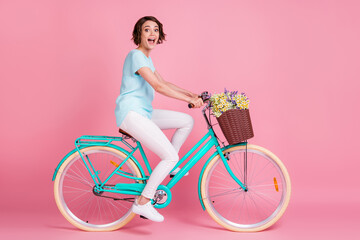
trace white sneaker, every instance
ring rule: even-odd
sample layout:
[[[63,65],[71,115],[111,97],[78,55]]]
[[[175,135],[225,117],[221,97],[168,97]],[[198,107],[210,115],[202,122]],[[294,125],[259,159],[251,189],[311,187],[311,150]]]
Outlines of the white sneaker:
[[[164,221],[164,217],[159,213],[157,211],[153,206],[150,201],[147,203],[143,205],[137,204],[137,198],[132,206],[132,212],[147,218],[148,219],[156,222],[160,222]]]
[[[175,175],[179,172],[181,168],[177,167],[174,171],[169,174],[173,176]],[[189,172],[188,172],[183,176],[188,176],[189,174]]]

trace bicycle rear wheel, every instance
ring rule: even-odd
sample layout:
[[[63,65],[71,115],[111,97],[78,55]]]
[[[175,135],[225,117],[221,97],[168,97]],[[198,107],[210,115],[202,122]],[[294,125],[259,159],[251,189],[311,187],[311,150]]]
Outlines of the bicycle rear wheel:
[[[261,231],[271,226],[282,216],[286,209],[290,199],[291,191],[291,185],[289,175],[283,163],[271,152],[261,147],[253,145],[248,145],[247,154],[247,160],[245,160],[245,146],[238,146],[227,149],[224,153],[228,153],[229,160],[227,161],[234,174],[244,183],[246,183],[247,190],[245,191],[234,181],[226,169],[219,155],[215,156],[209,163],[204,172],[201,181],[201,195],[206,209],[210,216],[219,224],[227,229],[234,231],[250,232]]]
[[[130,211],[135,196],[104,192],[96,192],[94,188],[95,184],[78,152],[75,152],[66,159],[60,168],[55,179],[54,186],[54,191],[56,203],[61,213],[70,223],[79,228],[86,231],[110,231],[118,229],[128,223],[135,215]],[[82,149],[81,150],[85,159],[88,158],[97,172],[100,180],[103,182],[116,168],[113,163],[118,164],[128,156],[114,148],[102,146],[95,146]],[[126,163],[120,169],[137,177],[142,177],[141,173],[138,166],[132,159],[128,159]],[[115,174],[106,185],[114,185],[118,183],[135,183],[135,180],[120,176]]]

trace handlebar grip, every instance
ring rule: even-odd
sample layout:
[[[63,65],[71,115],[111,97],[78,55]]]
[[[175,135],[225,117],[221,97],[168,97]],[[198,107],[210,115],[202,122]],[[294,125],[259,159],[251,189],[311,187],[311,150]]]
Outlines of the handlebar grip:
[[[201,98],[203,102],[209,100],[211,96],[212,95],[209,95],[207,91],[202,92],[199,96],[198,94],[198,98]],[[193,108],[194,106],[194,104],[190,103],[188,105],[189,108]]]

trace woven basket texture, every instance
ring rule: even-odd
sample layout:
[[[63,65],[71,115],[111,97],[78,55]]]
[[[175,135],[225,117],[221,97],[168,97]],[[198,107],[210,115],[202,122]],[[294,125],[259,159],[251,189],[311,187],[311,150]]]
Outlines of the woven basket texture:
[[[239,143],[251,138],[255,135],[254,134],[250,117],[249,109],[242,110],[238,109],[230,109],[223,113],[217,120],[224,135],[226,139],[229,143],[231,145]]]

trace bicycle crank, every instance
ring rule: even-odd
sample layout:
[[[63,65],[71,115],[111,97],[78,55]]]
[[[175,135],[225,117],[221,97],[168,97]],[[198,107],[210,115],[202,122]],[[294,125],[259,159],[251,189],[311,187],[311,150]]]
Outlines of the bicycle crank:
[[[156,206],[153,207],[158,208],[163,208],[167,206],[168,206],[171,201],[172,197],[172,193],[171,193],[170,189],[163,185],[159,185],[159,186],[155,193],[154,199],[152,199],[152,204]]]

